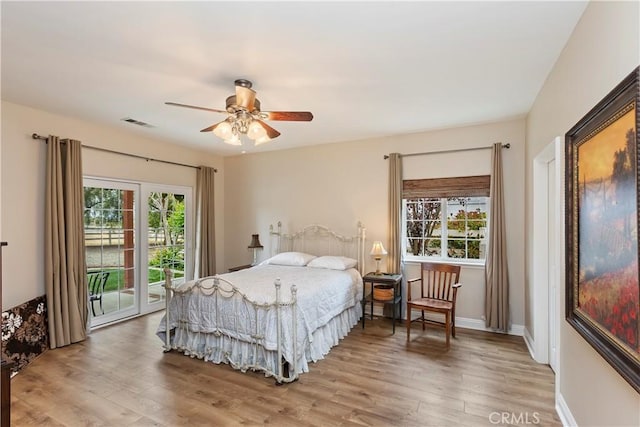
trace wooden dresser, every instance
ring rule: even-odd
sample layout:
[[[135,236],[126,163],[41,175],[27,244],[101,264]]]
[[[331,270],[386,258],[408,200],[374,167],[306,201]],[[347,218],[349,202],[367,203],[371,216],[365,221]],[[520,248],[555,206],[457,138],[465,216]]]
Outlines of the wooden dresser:
[[[0,390],[0,427],[10,427],[10,411],[11,407],[10,398],[11,373],[12,363],[3,359],[1,361]],[[2,248],[8,244],[5,242],[0,242],[0,312],[2,307]]]

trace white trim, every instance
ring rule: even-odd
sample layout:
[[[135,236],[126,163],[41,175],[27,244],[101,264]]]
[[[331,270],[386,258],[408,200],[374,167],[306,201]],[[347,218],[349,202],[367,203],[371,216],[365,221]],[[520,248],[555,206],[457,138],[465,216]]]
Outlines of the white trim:
[[[455,324],[457,328],[463,328],[475,330],[479,330],[488,332],[499,333],[504,333],[490,328],[486,328],[484,320],[478,319],[456,317]],[[520,336],[524,336],[524,326],[522,325],[512,324],[508,332],[508,335]]]
[[[557,317],[556,313],[549,313],[549,281],[548,244],[556,244],[556,255],[561,255],[559,239],[553,242],[549,242],[547,237],[549,228],[548,207],[549,171],[550,163],[555,160],[556,180],[553,184],[555,189],[556,213],[553,219],[556,225],[556,231],[560,234],[561,219],[559,211],[561,190],[560,185],[562,169],[560,156],[563,144],[563,138],[558,136],[539,154],[535,158],[533,164],[533,240],[532,261],[533,305],[532,309],[534,334],[531,338],[533,357],[538,363],[549,364],[549,319],[552,315]],[[556,267],[556,310],[559,306],[560,267]],[[559,329],[560,321],[556,317],[555,325]],[[556,358],[558,349],[556,341]]]
[[[528,349],[530,354],[533,360],[534,359],[535,361],[535,350],[534,352],[535,346],[535,342],[530,333],[528,329],[525,326],[524,330],[524,334],[523,337]]]
[[[556,393],[556,405],[555,409],[561,421],[563,426],[568,427],[577,427],[578,425],[569,408],[561,393]]]

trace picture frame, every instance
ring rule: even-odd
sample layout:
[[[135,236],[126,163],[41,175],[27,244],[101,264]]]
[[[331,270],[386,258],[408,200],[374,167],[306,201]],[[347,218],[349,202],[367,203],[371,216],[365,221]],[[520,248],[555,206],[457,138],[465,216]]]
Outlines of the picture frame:
[[[573,127],[565,134],[565,230],[566,282],[566,321],[640,394],[640,287],[638,237],[639,183],[639,71],[640,66],[631,73]]]

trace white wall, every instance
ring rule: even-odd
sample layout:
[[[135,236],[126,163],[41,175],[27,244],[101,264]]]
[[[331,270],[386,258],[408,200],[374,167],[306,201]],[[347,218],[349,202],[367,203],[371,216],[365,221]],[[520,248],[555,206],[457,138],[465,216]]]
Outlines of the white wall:
[[[145,138],[120,130],[57,115],[12,103],[2,102],[1,189],[1,239],[10,243],[3,252],[3,310],[10,308],[44,294],[44,206],[46,145],[44,141],[31,139],[31,133],[37,133],[45,136],[50,134],[81,140],[83,144],[161,159],[195,165],[202,164],[218,168],[219,172],[216,177],[216,206],[223,206],[224,173],[222,159],[212,155]],[[83,173],[90,176],[120,178],[147,182],[195,187],[196,169],[170,165],[87,149],[83,149]],[[224,215],[221,208],[216,215],[217,237],[217,246],[222,248]],[[224,264],[223,251],[219,250],[217,260],[218,265]]]
[[[533,159],[557,136],[562,136],[640,63],[639,2],[591,2],[585,12],[534,103],[527,120],[526,178],[527,252],[527,293],[533,295],[532,264],[532,183]],[[631,387],[562,317],[560,324],[559,396],[561,403],[566,402],[567,413],[581,426],[640,426],[640,397]],[[531,324],[534,315],[531,297],[527,299],[527,329]],[[564,306],[564,283],[561,283],[561,305]],[[564,258],[564,252],[558,256]]]
[[[511,143],[511,150],[503,149],[505,181],[505,195],[509,205],[507,226],[511,291],[510,301],[514,325],[524,325],[524,194],[524,119],[513,119],[502,122],[413,134],[263,153],[251,154],[225,158],[225,231],[226,267],[249,263],[252,254],[247,248],[251,234],[258,233],[265,248],[259,255],[260,261],[269,256],[268,226],[281,220],[285,231],[294,231],[308,224],[317,223],[331,227],[341,234],[355,233],[357,221],[362,221],[367,230],[367,247],[376,239],[388,244],[388,161],[382,157],[392,152],[409,153],[476,147],[490,147],[494,142]],[[469,152],[404,158],[404,178],[424,178],[489,174],[491,165],[491,149]],[[484,283],[483,268],[463,268],[461,276],[464,286],[459,295],[457,315],[480,321],[484,305]],[[419,276],[418,265],[408,267],[410,277]],[[368,259],[368,271],[375,268],[374,260]]]

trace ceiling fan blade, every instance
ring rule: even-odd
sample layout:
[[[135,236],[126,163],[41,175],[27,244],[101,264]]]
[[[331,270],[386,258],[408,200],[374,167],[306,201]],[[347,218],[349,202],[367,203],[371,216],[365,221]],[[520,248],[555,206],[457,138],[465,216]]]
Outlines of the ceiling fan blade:
[[[280,132],[266,124],[266,123],[260,120],[254,120],[257,122],[264,128],[266,132],[268,137],[271,139],[273,139],[279,136],[280,136]]]
[[[165,102],[166,106],[167,105],[182,107],[200,110],[208,111],[212,112],[225,113],[226,115],[227,111],[226,110],[222,110],[203,107],[194,106],[190,105],[171,102]]]
[[[256,92],[250,88],[236,85],[236,103],[237,105],[247,109],[249,112],[254,111],[255,107]]]
[[[281,121],[311,121],[313,118],[313,114],[310,112],[294,112],[276,111],[271,112],[261,112],[266,115],[266,119],[270,120]]]
[[[200,132],[210,132],[214,130],[216,128],[221,124],[226,122],[226,120],[223,121],[218,123],[217,123],[201,130]]]

